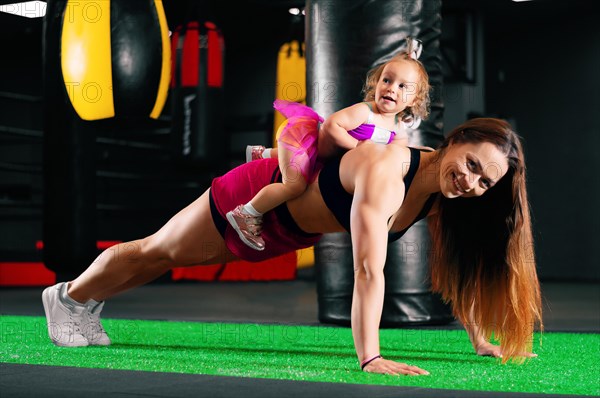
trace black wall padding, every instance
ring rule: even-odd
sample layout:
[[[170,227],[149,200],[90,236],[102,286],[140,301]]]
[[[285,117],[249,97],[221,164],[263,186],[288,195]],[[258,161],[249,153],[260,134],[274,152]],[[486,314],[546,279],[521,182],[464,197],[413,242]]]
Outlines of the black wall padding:
[[[361,90],[367,72],[370,68],[387,60],[404,48],[406,36],[412,36],[422,41],[424,48],[420,59],[428,71],[433,88],[430,118],[422,123],[418,130],[409,132],[410,144],[436,146],[443,139],[443,106],[440,96],[442,80],[439,40],[441,33],[441,1],[349,0],[308,0],[306,6],[307,13],[306,42],[308,104],[324,116],[362,100]],[[402,239],[389,245],[385,267],[386,291],[382,320],[382,325],[395,326],[421,324],[442,324],[453,320],[449,307],[429,291],[427,259],[429,248],[429,238],[426,223],[422,221],[413,226]],[[351,242],[348,233],[326,234],[315,248],[315,260],[320,322],[349,325],[354,278]]]
[[[95,134],[85,128],[90,125],[78,118],[67,96],[61,70],[60,49],[63,14],[66,7],[67,0],[49,0],[47,4],[47,11],[44,24],[44,47],[43,51],[44,75],[44,198],[43,233],[44,247],[43,256],[46,267],[56,272],[58,281],[67,280],[81,272],[96,256],[96,225]]]

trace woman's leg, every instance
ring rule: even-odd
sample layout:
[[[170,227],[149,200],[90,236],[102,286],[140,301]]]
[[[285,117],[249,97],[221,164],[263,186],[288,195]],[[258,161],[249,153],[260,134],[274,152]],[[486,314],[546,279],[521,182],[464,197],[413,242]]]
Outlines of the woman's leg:
[[[84,303],[91,299],[101,301],[121,292],[150,282],[174,267],[211,264],[230,261],[235,258],[228,250],[212,219],[210,210],[208,190],[203,195],[172,218],[156,233],[143,239],[119,244],[106,250],[77,278],[70,283],[68,291],[69,296],[80,303]]]

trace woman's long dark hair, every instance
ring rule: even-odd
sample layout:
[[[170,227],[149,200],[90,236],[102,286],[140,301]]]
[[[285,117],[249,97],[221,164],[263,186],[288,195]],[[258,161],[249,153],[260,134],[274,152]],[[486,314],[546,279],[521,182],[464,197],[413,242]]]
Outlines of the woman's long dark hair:
[[[430,263],[433,290],[442,294],[445,300],[452,302],[455,315],[463,322],[475,322],[488,340],[492,334],[500,341],[504,362],[532,350],[532,335],[536,322],[542,327],[540,288],[537,275],[530,216],[525,180],[525,164],[521,141],[508,122],[499,119],[489,118],[471,119],[453,130],[440,147],[440,160],[448,146],[454,144],[490,142],[508,157],[508,173],[480,197],[450,199],[441,197],[438,213],[429,220],[433,248]]]

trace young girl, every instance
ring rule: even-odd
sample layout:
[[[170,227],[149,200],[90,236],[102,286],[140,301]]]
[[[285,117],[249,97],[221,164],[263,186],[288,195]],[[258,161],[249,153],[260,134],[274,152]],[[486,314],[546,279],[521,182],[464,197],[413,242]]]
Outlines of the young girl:
[[[279,129],[278,148],[267,149],[251,145],[247,149],[247,161],[277,156],[282,180],[262,188],[247,204],[241,204],[225,215],[243,243],[256,250],[264,250],[265,244],[260,234],[263,214],[281,204],[302,194],[320,168],[319,158],[326,158],[355,147],[359,141],[370,140],[383,144],[408,145],[408,138],[404,125],[427,117],[430,87],[426,70],[417,58],[420,53],[420,42],[407,38],[407,51],[398,54],[385,63],[369,71],[364,88],[364,101],[336,112],[325,120],[309,107],[299,103],[275,100],[274,108],[288,118]]]

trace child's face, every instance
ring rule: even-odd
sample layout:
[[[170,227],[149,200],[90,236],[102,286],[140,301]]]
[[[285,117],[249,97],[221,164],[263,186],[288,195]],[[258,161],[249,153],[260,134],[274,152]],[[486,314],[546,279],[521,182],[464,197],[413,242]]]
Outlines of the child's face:
[[[401,60],[389,63],[384,68],[375,90],[375,101],[379,110],[384,113],[392,113],[396,114],[402,111],[408,106],[412,106],[418,92],[419,74],[417,67],[411,62]]]

